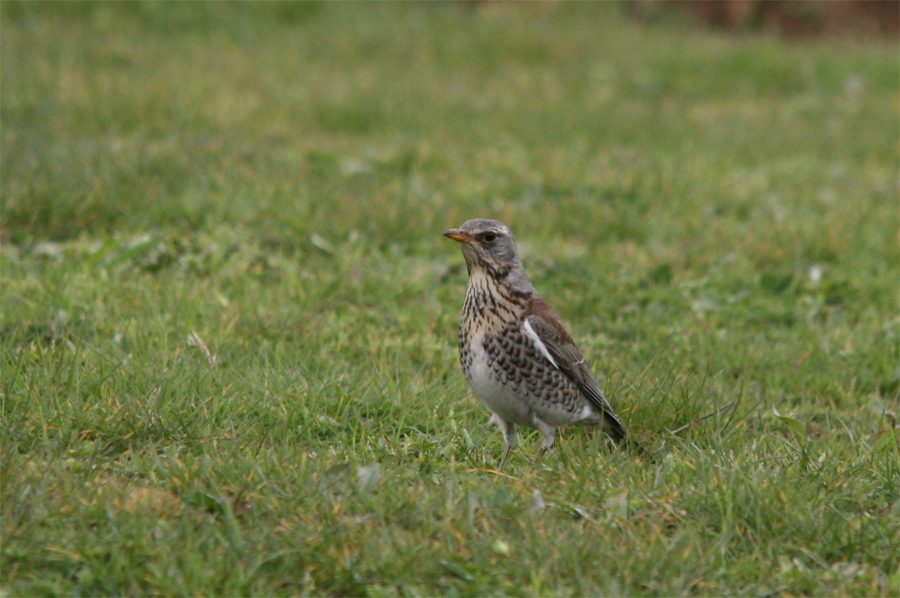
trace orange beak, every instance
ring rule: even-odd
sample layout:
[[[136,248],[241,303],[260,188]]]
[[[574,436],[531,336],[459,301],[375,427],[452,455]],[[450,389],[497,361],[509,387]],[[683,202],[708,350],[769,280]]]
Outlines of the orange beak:
[[[470,243],[470,244],[475,242],[475,238],[461,232],[459,229],[449,229],[443,233],[443,235],[455,241],[459,242]]]

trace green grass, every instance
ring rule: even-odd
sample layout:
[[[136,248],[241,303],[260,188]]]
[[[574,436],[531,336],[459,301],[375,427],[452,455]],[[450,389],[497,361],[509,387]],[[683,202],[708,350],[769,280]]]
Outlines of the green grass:
[[[5,595],[897,595],[900,591],[900,349],[898,219],[898,57],[896,44],[855,40],[790,43],[771,36],[725,36],[669,23],[643,29],[626,20],[616,4],[509,5],[385,4],[5,3],[1,4],[2,217],[0,325],[1,592]],[[628,428],[659,457],[643,461],[575,428],[562,431],[555,450],[541,459],[535,433],[524,434],[503,475],[494,474],[504,443],[461,375],[454,341],[466,283],[463,256],[440,232],[471,217],[497,217],[514,229],[531,279],[563,316]],[[668,432],[731,401],[734,408],[674,436]]]

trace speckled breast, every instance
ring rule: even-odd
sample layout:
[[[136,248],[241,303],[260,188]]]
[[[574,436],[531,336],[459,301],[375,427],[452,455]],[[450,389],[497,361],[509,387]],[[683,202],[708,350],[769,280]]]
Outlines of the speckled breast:
[[[511,292],[482,272],[471,272],[459,333],[460,360],[467,380],[476,395],[495,413],[505,420],[521,425],[533,427],[533,415],[553,425],[564,425],[584,418],[584,402],[577,387],[542,355],[531,339],[525,335],[522,327],[524,304],[517,302]]]

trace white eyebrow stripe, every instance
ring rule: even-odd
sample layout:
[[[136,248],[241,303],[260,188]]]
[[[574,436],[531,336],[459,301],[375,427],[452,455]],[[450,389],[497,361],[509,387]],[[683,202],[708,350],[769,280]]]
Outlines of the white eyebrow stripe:
[[[543,356],[558,370],[559,366],[549,352],[545,345],[533,329],[528,319],[526,319],[523,326],[523,330],[528,337],[531,338]]]

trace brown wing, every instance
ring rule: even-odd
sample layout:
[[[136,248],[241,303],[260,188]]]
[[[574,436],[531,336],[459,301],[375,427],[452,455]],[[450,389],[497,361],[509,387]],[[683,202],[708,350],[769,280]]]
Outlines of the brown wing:
[[[588,401],[606,416],[606,430],[615,441],[619,442],[626,437],[626,431],[603,393],[600,389],[591,371],[560,318],[539,294],[533,293],[525,319],[544,346],[556,365],[579,389]]]

